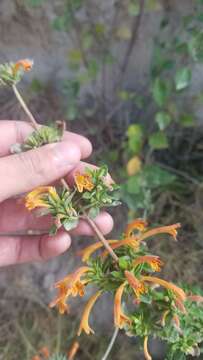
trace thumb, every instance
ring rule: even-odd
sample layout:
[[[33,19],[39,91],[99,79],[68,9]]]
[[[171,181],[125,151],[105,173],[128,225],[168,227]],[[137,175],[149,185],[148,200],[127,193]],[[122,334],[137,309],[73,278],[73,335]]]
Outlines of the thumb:
[[[29,191],[38,186],[42,185],[46,185],[62,177],[70,171],[79,163],[81,155],[79,147],[75,143],[69,142],[61,142],[59,143],[51,144],[16,155],[11,155],[0,159],[0,202],[10,197]]]

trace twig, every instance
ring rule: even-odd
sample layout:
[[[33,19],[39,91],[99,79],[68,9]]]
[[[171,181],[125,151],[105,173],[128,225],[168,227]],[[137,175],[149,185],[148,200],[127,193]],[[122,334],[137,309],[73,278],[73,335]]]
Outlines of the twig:
[[[183,171],[176,169],[168,165],[166,165],[162,163],[157,162],[157,164],[161,166],[163,168],[167,170],[169,170],[173,172],[173,173],[178,175],[184,178],[189,181],[198,186],[198,185],[202,184],[200,182],[193,177],[189,175]]]
[[[33,127],[33,128],[37,130],[39,126],[34,117],[30,111],[24,100],[21,95],[16,86],[17,85],[12,85],[13,90],[16,97],[24,110],[28,117],[30,122]]]
[[[104,246],[115,261],[118,262],[118,260],[119,260],[117,256],[101,232],[95,223],[88,215],[84,214],[83,218],[85,219],[93,230],[96,235],[97,235],[98,239],[102,242]]]
[[[110,342],[104,355],[101,360],[106,360],[108,357],[112,349],[114,344],[119,332],[119,328],[117,327],[116,327],[113,334]]]
[[[138,37],[138,31],[141,23],[142,17],[144,13],[145,4],[145,0],[140,0],[140,11],[138,15],[135,19],[132,29],[132,35],[126,52],[124,58],[123,62],[121,66],[121,71],[120,76],[117,83],[116,87],[121,83],[125,74],[133,49]]]

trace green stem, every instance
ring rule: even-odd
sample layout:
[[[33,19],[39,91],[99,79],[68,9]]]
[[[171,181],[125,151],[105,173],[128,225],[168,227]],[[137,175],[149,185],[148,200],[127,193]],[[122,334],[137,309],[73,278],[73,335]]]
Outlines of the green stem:
[[[112,349],[114,344],[119,332],[119,329],[120,328],[116,327],[113,334],[110,342],[106,350],[106,351],[101,360],[106,360],[108,357]]]

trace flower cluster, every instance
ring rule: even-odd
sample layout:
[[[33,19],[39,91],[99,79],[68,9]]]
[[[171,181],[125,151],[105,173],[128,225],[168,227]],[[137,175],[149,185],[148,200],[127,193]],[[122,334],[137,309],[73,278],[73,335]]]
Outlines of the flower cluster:
[[[63,226],[68,231],[76,227],[80,219],[86,214],[92,218],[96,217],[103,206],[115,206],[119,204],[117,192],[118,188],[115,184],[109,185],[105,180],[108,172],[107,167],[104,166],[99,169],[93,169],[95,170],[87,169],[83,174],[76,171],[75,178],[75,187],[69,189],[62,187],[45,186],[39,187],[31,192],[26,196],[25,203],[26,208],[31,211],[32,210],[37,209],[38,215],[44,215],[49,214],[53,217],[54,221],[51,231],[52,235]]]
[[[7,86],[5,85],[11,86],[17,84],[22,78],[24,73],[29,71],[31,70],[33,65],[33,61],[29,59],[24,59],[14,63],[13,62],[2,64],[0,66],[0,85]]]
[[[78,336],[84,331],[86,334],[95,333],[89,324],[89,319],[90,313],[94,305],[100,296],[103,296],[105,292],[111,292],[114,297],[114,321],[115,327],[125,330],[126,334],[133,336],[138,336],[143,343],[145,358],[149,360],[151,359],[148,349],[148,337],[152,335],[160,338],[166,340],[172,349],[171,351],[180,351],[186,354],[193,354],[197,352],[198,343],[203,340],[203,332],[200,338],[188,336],[188,330],[184,332],[182,328],[183,323],[190,315],[189,311],[191,305],[195,306],[203,300],[201,296],[190,295],[180,287],[157,276],[156,273],[160,272],[164,264],[159,257],[150,254],[146,242],[150,237],[162,234],[167,234],[176,239],[178,229],[180,224],[148,229],[145,221],[138,219],[129,224],[126,228],[124,232],[123,238],[116,240],[108,240],[108,242],[114,250],[118,258],[118,262],[111,258],[108,252],[103,250],[103,244],[100,242],[90,245],[80,252],[82,260],[85,264],[72,273],[56,283],[55,288],[59,291],[56,299],[51,302],[50,307],[57,306],[61,314],[70,311],[68,300],[71,296],[84,296],[87,285],[95,285],[98,289],[90,298],[85,307],[78,330]],[[169,332],[174,333],[171,337]]]

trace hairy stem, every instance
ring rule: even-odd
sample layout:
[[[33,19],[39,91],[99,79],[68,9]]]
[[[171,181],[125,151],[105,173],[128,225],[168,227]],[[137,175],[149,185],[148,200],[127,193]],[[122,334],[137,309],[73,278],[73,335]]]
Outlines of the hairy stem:
[[[112,349],[114,344],[119,332],[119,329],[120,328],[116,327],[113,334],[110,342],[106,350],[106,351],[101,360],[106,360],[108,357]]]
[[[34,117],[30,111],[24,100],[21,95],[16,86],[17,85],[12,85],[13,90],[16,97],[19,102],[27,115],[29,119],[29,121],[33,127],[34,129],[38,129],[39,126]]]
[[[86,214],[84,214],[83,218],[86,220],[94,232],[97,236],[100,241],[102,242],[104,246],[115,261],[118,262],[118,260],[119,260],[117,256],[101,232],[93,220]]]

